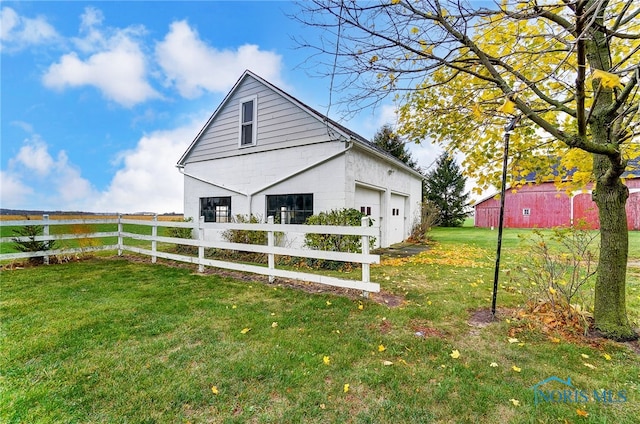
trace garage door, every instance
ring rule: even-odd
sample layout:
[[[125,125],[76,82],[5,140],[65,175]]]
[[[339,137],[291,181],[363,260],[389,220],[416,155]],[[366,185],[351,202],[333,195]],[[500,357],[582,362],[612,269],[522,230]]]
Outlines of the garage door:
[[[355,203],[354,208],[371,217],[374,226],[380,227],[381,223],[380,219],[381,213],[381,206],[382,192],[377,190],[359,186],[356,186],[355,193]],[[381,237],[377,236],[375,242],[374,247],[379,247],[381,242]]]
[[[380,226],[380,220],[381,192],[376,190],[364,187],[356,186],[355,195],[355,203],[354,208],[371,217],[374,221],[374,226]]]
[[[405,201],[407,197],[395,194],[391,194],[390,204],[391,202],[391,215],[389,221],[389,243],[392,244],[402,242],[405,238],[405,227],[407,219],[405,213]]]

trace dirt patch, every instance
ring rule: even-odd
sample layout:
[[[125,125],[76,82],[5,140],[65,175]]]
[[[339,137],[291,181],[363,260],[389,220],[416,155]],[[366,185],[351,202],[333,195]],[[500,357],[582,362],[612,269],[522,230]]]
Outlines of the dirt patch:
[[[632,342],[628,342],[622,343],[625,345],[631,350],[637,354],[638,355],[640,355],[640,340],[637,340]]]
[[[484,328],[492,323],[500,321],[504,316],[508,315],[508,311],[499,309],[497,309],[494,317],[490,308],[481,308],[479,309],[471,311],[471,315],[468,321],[468,325],[472,327],[479,328]]]
[[[445,338],[446,334],[442,331],[435,328],[430,321],[420,320],[412,320],[409,324],[415,336],[425,338],[429,338],[433,337],[438,338]]]

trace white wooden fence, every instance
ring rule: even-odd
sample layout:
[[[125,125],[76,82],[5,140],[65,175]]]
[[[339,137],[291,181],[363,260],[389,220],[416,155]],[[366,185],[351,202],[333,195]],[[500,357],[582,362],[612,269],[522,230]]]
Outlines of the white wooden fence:
[[[273,217],[269,217],[268,223],[260,224],[238,223],[218,223],[163,221],[158,221],[156,216],[151,220],[127,219],[121,216],[104,219],[85,219],[51,220],[45,214],[42,220],[22,220],[0,221],[1,226],[21,226],[38,225],[44,228],[43,234],[34,238],[24,237],[0,237],[0,243],[13,243],[14,239],[42,241],[56,240],[91,239],[110,237],[117,237],[117,244],[58,249],[36,252],[25,252],[0,254],[0,261],[43,256],[46,264],[51,256],[66,256],[73,254],[105,250],[117,250],[119,255],[126,251],[150,256],[153,263],[160,258],[197,264],[199,272],[203,272],[206,266],[265,275],[273,282],[276,277],[299,280],[345,288],[362,290],[365,295],[369,292],[380,292],[380,285],[370,281],[370,264],[379,263],[379,255],[369,254],[370,238],[378,236],[379,228],[369,227],[369,218],[363,218],[361,226],[334,226],[274,224]],[[356,235],[362,238],[362,253],[356,253],[286,248],[275,245],[275,233],[303,233],[349,235]],[[276,268],[275,255],[360,263],[362,267],[362,276],[360,281]],[[244,244],[205,240],[205,230],[214,230],[218,231],[235,230],[262,231],[267,233],[267,245]],[[205,258],[205,248],[211,248],[267,254],[268,260],[267,266],[246,264]],[[117,224],[117,231],[99,232],[79,234],[50,234],[50,227],[57,225],[94,225],[97,224]],[[194,246],[198,248],[198,257],[166,252],[158,250],[158,242],[180,245]],[[158,227],[191,228],[194,238],[190,239],[158,236]],[[151,227],[151,235],[147,235],[123,231],[126,224],[131,224]],[[127,239],[151,241],[151,249],[124,244]]]

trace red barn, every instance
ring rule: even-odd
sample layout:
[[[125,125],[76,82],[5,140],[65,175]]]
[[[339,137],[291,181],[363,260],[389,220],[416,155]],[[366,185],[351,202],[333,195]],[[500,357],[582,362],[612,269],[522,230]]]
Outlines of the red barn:
[[[574,222],[584,220],[593,228],[599,228],[599,222],[596,204],[591,200],[591,187],[568,194],[562,190],[557,190],[553,182],[547,182],[523,185],[516,190],[505,190],[504,228],[549,228],[559,226],[569,226]],[[497,227],[499,222],[500,204],[499,194],[481,200],[475,206],[474,226],[479,227]],[[628,226],[629,230],[640,230],[640,176],[628,174],[626,184],[630,192],[626,207]]]

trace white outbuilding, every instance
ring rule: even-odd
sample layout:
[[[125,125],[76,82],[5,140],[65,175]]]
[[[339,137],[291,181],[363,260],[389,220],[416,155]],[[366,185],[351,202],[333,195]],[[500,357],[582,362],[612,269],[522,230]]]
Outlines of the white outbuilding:
[[[360,136],[328,118],[250,71],[245,71],[209,119],[176,165],[184,175],[184,214],[197,220],[202,216],[206,222],[230,222],[235,215],[253,215],[265,220],[272,215],[278,223],[302,223],[311,215],[336,209],[354,208],[370,216],[375,226],[380,228],[379,243],[383,248],[406,239],[419,216],[422,185],[422,175]]]

